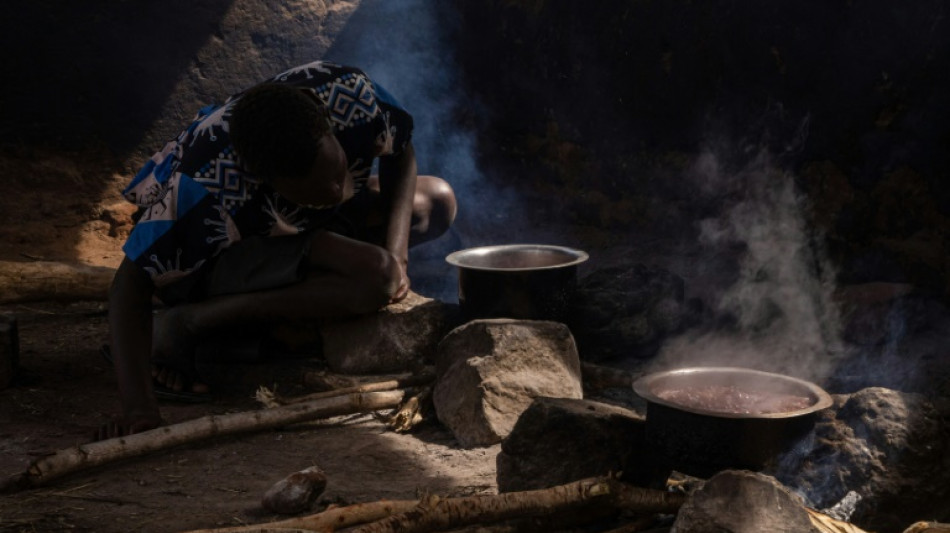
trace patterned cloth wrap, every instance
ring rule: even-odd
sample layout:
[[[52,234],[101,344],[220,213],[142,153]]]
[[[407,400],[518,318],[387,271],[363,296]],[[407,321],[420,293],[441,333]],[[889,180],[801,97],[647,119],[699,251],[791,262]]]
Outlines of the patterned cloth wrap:
[[[233,106],[243,92],[230,97],[221,105],[210,105],[201,109],[192,124],[146,163],[123,192],[126,199],[140,206],[140,217],[123,248],[126,256],[149,273],[157,288],[169,285],[200,269],[223,250],[243,237],[292,235],[327,226],[337,208],[307,209],[286,200],[265,183],[244,171],[228,136],[230,115]],[[349,202],[362,201],[373,161],[376,157],[399,154],[410,142],[412,131],[412,118],[381,85],[371,80],[361,70],[318,60],[289,70],[265,81],[297,86],[310,90],[328,107],[336,135],[348,159],[348,171],[354,179],[356,194]]]

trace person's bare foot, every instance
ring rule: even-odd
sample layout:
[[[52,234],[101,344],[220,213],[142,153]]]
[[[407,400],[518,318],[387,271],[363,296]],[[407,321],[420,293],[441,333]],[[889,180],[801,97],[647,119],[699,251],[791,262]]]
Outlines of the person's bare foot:
[[[186,373],[167,366],[163,366],[159,363],[152,364],[152,376],[156,383],[174,391],[188,391],[201,394],[209,392],[209,388],[206,384],[198,382],[195,378],[190,377]]]
[[[150,416],[143,416],[139,417],[134,417],[127,420],[114,420],[100,426],[95,432],[93,436],[93,441],[98,441],[135,434],[156,428],[163,424],[162,419]]]
[[[188,326],[185,313],[176,308],[172,307],[156,315],[153,321],[152,376],[156,384],[174,391],[187,391],[197,393],[207,393],[209,389],[207,385],[198,381],[198,374],[195,368],[195,351],[198,341]]]

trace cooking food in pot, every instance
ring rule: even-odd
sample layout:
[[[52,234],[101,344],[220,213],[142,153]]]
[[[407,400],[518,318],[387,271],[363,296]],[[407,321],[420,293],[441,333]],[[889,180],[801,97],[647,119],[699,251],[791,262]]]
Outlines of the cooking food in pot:
[[[708,477],[726,468],[760,470],[771,464],[814,428],[818,412],[832,405],[832,397],[816,384],[790,376],[737,367],[691,367],[651,373],[636,380],[633,385],[637,394],[647,401],[645,435],[650,449],[657,450],[657,463],[663,471],[674,470],[698,477]]]
[[[734,385],[702,385],[659,390],[655,393],[659,398],[686,408],[700,409],[712,412],[744,414],[759,414],[782,413],[797,411],[809,407],[814,402],[809,397],[786,393],[766,391],[745,390]]]

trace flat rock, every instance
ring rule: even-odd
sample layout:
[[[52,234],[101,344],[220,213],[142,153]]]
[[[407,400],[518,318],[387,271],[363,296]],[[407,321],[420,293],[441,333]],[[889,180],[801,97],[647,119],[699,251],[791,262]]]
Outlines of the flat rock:
[[[450,312],[447,305],[439,301],[411,292],[403,301],[387,306],[377,313],[344,320],[327,321],[319,327],[324,356],[330,369],[338,373],[369,374],[403,371],[432,357],[438,344],[446,332]]]
[[[520,416],[537,397],[583,398],[580,364],[575,343],[566,325],[557,322],[504,319],[474,320],[453,330],[439,344],[436,359],[436,384],[432,393],[438,419],[451,430],[463,447],[488,446],[499,442],[508,435]]]
[[[637,458],[643,451],[644,419],[632,411],[604,403],[580,399],[540,397],[535,399],[520,417],[508,436],[502,441],[501,450],[497,457],[497,479],[499,492],[507,492],[547,488],[584,478],[622,472],[627,473],[627,468],[636,468]]]
[[[751,533],[772,532],[795,533],[818,533],[818,529],[813,526],[801,500],[775,479],[766,475],[747,471],[725,470],[710,478],[701,488],[694,491],[680,509],[669,533],[715,532],[720,533]]]

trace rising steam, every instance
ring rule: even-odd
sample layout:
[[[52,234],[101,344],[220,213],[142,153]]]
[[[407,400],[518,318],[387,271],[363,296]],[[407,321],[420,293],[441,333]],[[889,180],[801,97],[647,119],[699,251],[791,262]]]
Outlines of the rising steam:
[[[720,253],[724,249],[737,250],[739,265],[738,280],[712,303],[717,315],[729,317],[727,326],[716,330],[687,335],[673,340],[664,347],[656,363],[663,366],[721,365],[746,367],[786,374],[819,381],[834,369],[833,354],[839,353],[839,321],[836,307],[832,304],[833,270],[821,253],[820,239],[810,233],[803,215],[803,199],[796,189],[793,177],[775,166],[767,151],[761,151],[747,166],[735,172],[723,171],[713,153],[707,152],[698,157],[693,174],[697,191],[708,193],[727,190],[724,200],[726,207],[721,216],[700,221],[699,242],[708,253]]]
[[[327,54],[327,59],[361,68],[372,78],[385,86],[414,118],[413,140],[420,174],[437,175],[447,180],[455,191],[459,206],[458,217],[450,235],[412,252],[440,255],[463,247],[497,243],[500,235],[512,239],[510,228],[517,224],[512,219],[522,213],[512,190],[504,190],[486,180],[477,162],[477,147],[474,126],[465,118],[487,113],[465,87],[450,38],[457,30],[457,15],[448,5],[420,0],[404,0],[397,2],[363,0]],[[427,283],[426,287],[414,286],[425,294],[446,301],[454,301],[457,296],[457,274],[454,268],[429,262],[430,276],[413,280]],[[421,263],[410,261],[410,276]]]

